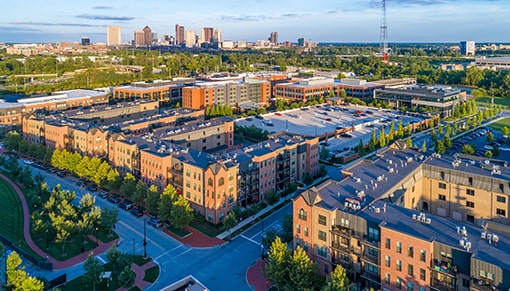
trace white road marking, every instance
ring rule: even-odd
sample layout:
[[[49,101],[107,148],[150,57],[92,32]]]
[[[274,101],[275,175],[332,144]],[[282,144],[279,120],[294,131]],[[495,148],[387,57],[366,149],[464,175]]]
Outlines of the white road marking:
[[[243,235],[241,235],[241,237],[246,239],[247,240],[252,242],[258,245],[261,245],[261,243],[254,241],[254,240]]]

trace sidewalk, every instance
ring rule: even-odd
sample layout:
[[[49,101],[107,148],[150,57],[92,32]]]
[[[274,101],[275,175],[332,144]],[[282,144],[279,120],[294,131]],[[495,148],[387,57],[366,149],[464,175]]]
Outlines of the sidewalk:
[[[23,231],[25,239],[29,247],[36,253],[43,258],[48,257],[48,260],[53,263],[53,269],[57,270],[62,269],[68,268],[75,265],[80,263],[86,260],[88,253],[83,253],[79,255],[69,259],[65,261],[59,261],[52,257],[48,256],[48,254],[39,248],[33,240],[31,236],[30,229],[30,219],[31,217],[28,208],[28,204],[19,186],[3,174],[0,174],[0,178],[4,179],[9,185],[13,187],[21,201],[23,209]],[[118,244],[118,239],[111,242],[105,243],[98,241],[99,245],[95,249],[91,250],[96,256],[104,252],[113,244]],[[96,240],[94,236],[89,236],[92,240]]]
[[[268,289],[272,285],[270,281],[267,280],[264,274],[264,269],[267,262],[266,260],[262,260],[259,258],[256,262],[249,267],[246,273],[246,280],[248,284],[253,290],[258,291],[263,291]]]
[[[141,290],[145,290],[148,286],[152,284],[146,281],[144,281],[145,273],[146,270],[151,268],[156,265],[153,260],[141,266],[139,266],[132,262],[131,269],[135,272],[136,276],[134,286],[138,287]],[[130,289],[122,288],[118,288],[117,291],[121,291],[130,290],[131,288]]]
[[[195,248],[205,248],[214,247],[226,243],[222,239],[212,238],[203,233],[196,229],[190,226],[184,226],[184,229],[190,232],[190,234],[183,238],[181,238],[167,230],[163,227],[163,232],[168,235],[185,245],[188,245]]]

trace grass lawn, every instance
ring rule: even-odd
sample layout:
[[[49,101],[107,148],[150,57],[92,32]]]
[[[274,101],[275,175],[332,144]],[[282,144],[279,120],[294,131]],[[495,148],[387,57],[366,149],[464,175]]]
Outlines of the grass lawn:
[[[22,208],[21,205],[21,201],[12,187],[4,180],[0,178],[0,198],[4,204],[0,208],[0,234],[32,255],[36,258],[43,259],[29,248],[25,240],[23,233],[23,225],[24,221]]]
[[[154,283],[158,277],[160,272],[159,266],[157,265],[145,270],[145,272],[144,281],[152,283]]]
[[[83,237],[79,234],[75,234],[67,241],[64,247],[64,252],[62,252],[62,243],[49,242],[49,247],[46,251],[46,244],[45,239],[35,241],[43,251],[44,249],[48,254],[54,258],[59,261],[64,261],[71,258],[76,256],[82,253],[82,249],[83,247],[83,252],[87,253],[91,250],[98,246],[97,245],[96,242],[91,240],[87,237],[85,244],[83,241]]]
[[[493,123],[488,126],[497,131],[501,131],[501,130],[504,126],[508,126],[506,127],[510,128],[510,118],[506,118],[499,121]]]
[[[220,226],[216,227],[211,224],[210,224],[206,222],[194,221],[190,223],[190,226],[209,236],[210,237],[215,237],[224,231],[222,227]]]
[[[167,226],[166,229],[176,235],[181,238],[183,238],[190,234],[192,233],[185,229],[181,229],[175,228],[171,226]]]
[[[132,258],[133,263],[134,263],[139,266],[142,266],[151,261],[152,261],[152,258],[148,257],[147,258],[143,258],[143,256],[139,255],[133,255]]]
[[[490,103],[491,105],[491,97],[480,97],[476,98],[476,105],[479,107],[487,107]],[[494,97],[494,103],[496,104],[500,104],[504,106],[509,107],[510,105],[510,97]]]

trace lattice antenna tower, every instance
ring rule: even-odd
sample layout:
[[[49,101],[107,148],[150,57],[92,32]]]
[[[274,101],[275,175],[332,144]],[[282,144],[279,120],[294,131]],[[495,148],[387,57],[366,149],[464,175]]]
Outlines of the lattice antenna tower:
[[[387,26],[386,5],[386,0],[381,0],[381,15],[380,36],[380,42],[381,40],[380,47],[380,53],[383,58],[384,62],[387,63],[388,61],[388,55],[387,34]]]

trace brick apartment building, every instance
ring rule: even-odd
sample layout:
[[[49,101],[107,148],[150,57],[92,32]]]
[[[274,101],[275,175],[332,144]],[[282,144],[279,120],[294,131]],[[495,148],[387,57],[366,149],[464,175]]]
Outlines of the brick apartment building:
[[[508,224],[508,204],[510,171],[494,159],[489,162],[472,160],[466,156],[424,156],[414,150],[398,148],[402,144],[394,145],[370,160],[362,160],[343,171],[344,177],[341,181],[329,181],[301,193],[293,202],[294,224],[294,246],[301,246],[320,267],[321,273],[326,274],[332,271],[335,265],[343,265],[352,281],[360,283],[362,288],[372,288],[380,290],[507,290],[510,286],[510,248],[504,242],[510,239],[510,228]]]

